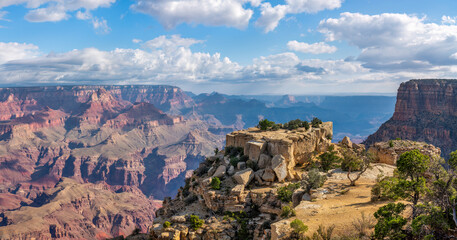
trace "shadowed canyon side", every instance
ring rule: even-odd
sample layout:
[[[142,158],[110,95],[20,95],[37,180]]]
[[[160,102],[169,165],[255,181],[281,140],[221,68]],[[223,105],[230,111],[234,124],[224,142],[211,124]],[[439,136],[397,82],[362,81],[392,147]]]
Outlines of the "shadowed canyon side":
[[[163,86],[67,86],[65,87],[15,88],[0,89],[1,120],[0,125],[0,200],[1,204],[0,235],[13,239],[34,237],[48,239],[58,236],[72,238],[100,239],[130,233],[138,225],[144,232],[152,223],[153,213],[160,204],[154,200],[175,194],[185,178],[196,168],[202,159],[217,147],[221,147],[225,136],[210,133],[208,124],[197,118],[186,118],[173,114],[193,105],[193,101],[177,87]],[[24,227],[33,220],[22,217],[28,215],[42,219],[32,228]],[[61,212],[75,212],[69,217],[65,217]]]
[[[457,150],[457,80],[425,79],[427,80],[411,80],[400,85],[397,96],[397,100],[393,117],[382,125],[377,131],[366,139],[365,144],[370,145],[376,142],[385,141],[398,138],[426,142],[441,148],[443,154],[446,156],[452,151]]]

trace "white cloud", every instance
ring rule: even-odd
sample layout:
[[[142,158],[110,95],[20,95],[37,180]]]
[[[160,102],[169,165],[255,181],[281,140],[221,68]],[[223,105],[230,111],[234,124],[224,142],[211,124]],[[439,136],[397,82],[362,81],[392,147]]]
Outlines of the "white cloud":
[[[0,21],[10,21],[10,20],[5,18],[5,16],[9,13],[6,11],[0,11]]]
[[[288,14],[311,13],[315,13],[326,9],[330,10],[340,8],[343,0],[286,0],[284,5],[279,4],[273,7],[269,2],[266,2],[261,5],[261,16],[256,22],[256,26],[263,27],[265,32],[269,32],[275,29],[279,23],[280,20],[284,18]]]
[[[426,23],[424,18],[420,18],[411,15],[386,13],[378,15],[366,15],[358,13],[346,13],[341,13],[340,18],[334,19],[332,18],[321,21],[319,27],[320,32],[325,34],[328,41],[342,40],[361,49],[361,53],[356,60],[363,62],[365,67],[373,69],[388,71],[419,70],[427,71],[436,69],[436,66],[440,66],[457,65],[457,60],[451,57],[457,50],[457,25],[441,25],[433,23]]]
[[[457,17],[443,16],[442,17],[442,24],[446,24],[455,25],[457,21]]]
[[[106,20],[103,18],[99,18],[95,17],[93,18],[92,19],[92,23],[93,27],[98,33],[105,34],[109,33],[111,30],[111,29],[108,25]]]
[[[337,49],[335,46],[331,46],[323,42],[321,42],[310,44],[293,40],[288,42],[287,45],[290,50],[305,53],[317,54],[328,53],[333,53],[337,51]]]
[[[246,28],[253,13],[252,9],[247,9],[242,6],[249,1],[254,6],[260,4],[260,1],[256,0],[247,1],[243,0],[136,0],[136,3],[131,6],[132,9],[139,12],[150,15],[158,19],[164,27],[170,29],[182,23],[195,24],[201,24],[209,26],[224,26],[233,27],[241,29]]]
[[[107,33],[109,30],[105,19],[92,18],[90,11],[101,7],[109,7],[117,0],[2,0],[0,3],[0,9],[7,6],[24,4],[26,8],[31,9],[25,16],[25,20],[32,22],[56,22],[68,19],[74,11],[79,11],[75,14],[77,19],[86,20],[91,20],[93,27],[100,32]],[[80,11],[82,8],[84,12]]]
[[[132,39],[132,42],[136,44],[140,43],[143,41],[140,39]]]
[[[20,43],[10,42],[8,43],[0,42],[0,64],[6,63],[6,62],[14,60],[27,59],[33,58],[39,55],[39,51],[38,47],[32,44]]]

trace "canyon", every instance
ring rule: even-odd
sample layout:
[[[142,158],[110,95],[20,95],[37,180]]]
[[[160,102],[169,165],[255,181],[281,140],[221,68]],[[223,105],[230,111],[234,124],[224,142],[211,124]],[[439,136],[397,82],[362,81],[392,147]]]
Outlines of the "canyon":
[[[202,159],[217,147],[222,148],[223,136],[208,131],[211,127],[198,116],[193,118],[178,115],[181,109],[193,106],[193,100],[176,87],[166,86],[65,86],[63,87],[15,88],[0,89],[0,200],[1,204],[0,225],[0,236],[7,239],[49,239],[58,237],[69,238],[103,239],[120,235],[128,235],[137,227],[145,232],[152,223],[155,212],[164,197],[174,194],[184,180],[198,165]],[[217,126],[213,126],[214,131],[218,133]],[[28,226],[34,221],[33,227]]]

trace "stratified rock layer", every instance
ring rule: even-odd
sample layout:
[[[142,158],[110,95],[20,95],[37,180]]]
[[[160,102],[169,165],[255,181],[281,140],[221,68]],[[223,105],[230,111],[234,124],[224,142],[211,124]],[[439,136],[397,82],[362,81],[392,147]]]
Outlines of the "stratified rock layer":
[[[397,138],[430,143],[440,148],[445,156],[457,149],[457,135],[455,134],[457,130],[457,80],[433,80],[411,80],[401,84],[398,90],[396,107],[392,118],[383,124],[376,133],[368,137],[364,144],[370,145],[376,142],[386,141]]]

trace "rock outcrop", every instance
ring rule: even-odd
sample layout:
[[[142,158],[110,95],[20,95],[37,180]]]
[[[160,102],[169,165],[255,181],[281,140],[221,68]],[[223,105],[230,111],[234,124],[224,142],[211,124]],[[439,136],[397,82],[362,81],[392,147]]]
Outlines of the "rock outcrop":
[[[377,132],[371,135],[366,139],[365,144],[370,145],[376,142],[386,141],[398,138],[424,142],[435,145],[441,149],[444,156],[457,149],[457,135],[453,134],[457,129],[457,80],[450,80],[430,79],[428,80],[411,80],[400,85],[397,96],[397,101],[393,117],[382,125]]]
[[[416,142],[408,140],[391,140],[387,142],[380,142],[376,143],[370,147],[368,151],[372,153],[375,157],[377,162],[396,166],[396,162],[402,153],[416,149],[420,150],[421,153],[426,155],[432,158],[439,158],[441,154],[441,150],[433,145],[422,142]]]
[[[260,165],[271,164],[278,177],[282,181],[286,176],[289,180],[301,178],[295,174],[294,167],[298,164],[302,164],[310,161],[315,152],[322,152],[326,150],[330,144],[333,133],[333,122],[325,122],[318,128],[311,128],[307,130],[303,128],[295,130],[284,130],[263,132],[256,128],[251,128],[246,130],[236,131],[226,136],[226,146],[240,147],[244,148],[244,155],[248,156],[250,160]],[[266,160],[272,158],[272,160]]]
[[[313,154],[320,154],[333,144],[329,140],[332,134],[332,122],[326,122],[317,127],[308,129],[300,128],[292,131],[282,129],[275,131],[260,131],[257,127],[242,131],[237,131],[227,135],[226,149],[213,156],[207,157],[186,181],[186,186],[179,191],[175,199],[165,199],[162,208],[157,211],[157,218],[151,232],[152,239],[179,239],[202,239],[285,239],[291,231],[289,227],[283,231],[282,227],[274,225],[276,220],[282,213],[282,208],[289,205],[278,197],[278,187],[286,185],[293,181],[301,180],[306,173],[303,168],[296,167],[313,160]],[[203,228],[192,228],[189,218],[192,213],[204,219]],[[211,183],[214,177],[218,177],[221,181],[220,188],[214,187]],[[300,195],[293,201],[300,202],[305,194],[305,189],[300,189]],[[171,221],[171,227],[165,228],[162,224],[166,221]],[[179,217],[180,221],[173,221]],[[226,213],[225,217],[220,213]]]

